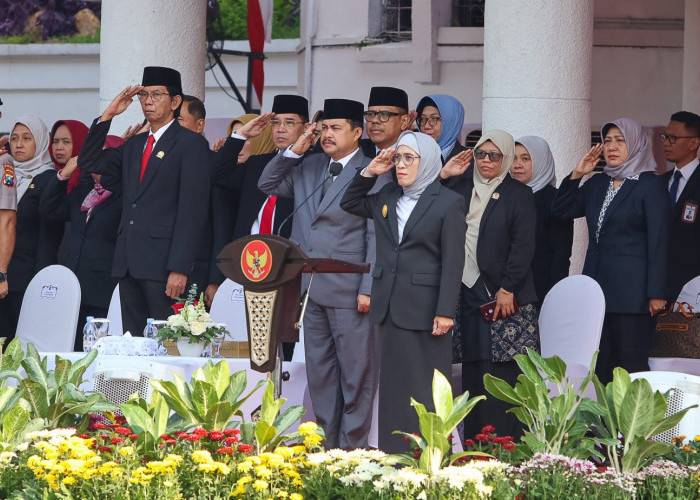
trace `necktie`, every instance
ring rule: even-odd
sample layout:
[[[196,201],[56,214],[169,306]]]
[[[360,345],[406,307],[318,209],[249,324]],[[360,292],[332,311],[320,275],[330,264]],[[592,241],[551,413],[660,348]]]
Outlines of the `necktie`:
[[[328,175],[328,176],[324,182],[322,190],[322,194],[321,198],[322,200],[325,196],[329,188],[332,186],[333,182],[335,176],[331,175]],[[336,165],[340,166],[341,171],[342,169],[342,164],[335,162],[333,162],[329,167],[329,172],[331,166],[332,168],[335,164]]]
[[[150,134],[148,138],[146,146],[142,156],[141,165],[140,177],[139,182],[141,182],[145,173],[146,168],[147,164],[152,152],[155,141],[154,135]]]
[[[259,234],[272,234],[273,221],[273,217],[275,206],[277,200],[277,196],[269,196],[267,200],[263,209],[260,225]]]
[[[674,209],[676,204],[678,195],[679,181],[682,175],[680,170],[676,169],[673,176],[673,181],[672,181],[669,193],[671,200],[672,209],[673,207]]]

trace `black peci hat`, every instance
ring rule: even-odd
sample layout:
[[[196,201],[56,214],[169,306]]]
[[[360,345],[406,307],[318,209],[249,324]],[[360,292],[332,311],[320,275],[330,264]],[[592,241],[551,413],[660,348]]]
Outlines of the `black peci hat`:
[[[392,87],[372,87],[370,93],[368,107],[373,106],[395,106],[408,111],[409,107],[408,102],[408,95],[404,90]]]
[[[145,87],[150,86],[164,86],[177,89],[179,93],[182,93],[181,75],[178,71],[167,67],[149,66],[144,68],[142,81],[141,85]]]
[[[300,116],[308,118],[309,115],[308,110],[308,102],[306,98],[296,95],[285,94],[275,95],[272,107],[272,112],[279,114],[296,114]]]
[[[326,99],[324,102],[323,119],[348,119],[359,123],[363,123],[364,105],[357,101],[345,99]]]

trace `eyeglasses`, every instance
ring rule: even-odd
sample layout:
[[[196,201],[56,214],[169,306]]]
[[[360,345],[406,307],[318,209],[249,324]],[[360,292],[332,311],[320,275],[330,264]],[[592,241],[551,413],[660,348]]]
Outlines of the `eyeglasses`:
[[[292,128],[301,123],[303,123],[301,121],[297,121],[290,119],[281,120],[279,119],[271,119],[270,122],[271,126],[277,128],[281,126],[282,124],[287,128]]]
[[[671,145],[675,145],[677,140],[679,139],[692,138],[697,138],[697,136],[678,136],[667,134],[660,134],[659,137],[662,143],[665,143],[668,139],[668,141]]]
[[[377,117],[379,117],[379,121],[384,123],[388,121],[392,116],[397,116],[402,113],[392,112],[383,110],[381,111],[365,111],[363,114],[366,120],[373,120]]]
[[[494,152],[496,151],[491,152],[483,151],[485,150],[476,149],[474,152],[474,156],[478,159],[483,159],[487,156],[489,157],[490,161],[495,162],[499,161],[503,158],[504,154],[499,152]]]
[[[441,121],[441,117],[439,116],[433,116],[429,117],[421,116],[418,121],[418,122],[421,128],[422,127],[426,125],[426,123],[431,124],[429,125],[433,127],[435,126]]]
[[[143,102],[147,100],[149,96],[154,103],[159,101],[166,95],[170,95],[172,94],[162,92],[157,90],[150,92],[145,91],[141,91],[137,94],[139,101]]]
[[[406,167],[411,166],[414,162],[414,160],[420,158],[419,156],[406,153],[404,154],[395,154],[392,158],[393,164],[398,164],[401,160]]]

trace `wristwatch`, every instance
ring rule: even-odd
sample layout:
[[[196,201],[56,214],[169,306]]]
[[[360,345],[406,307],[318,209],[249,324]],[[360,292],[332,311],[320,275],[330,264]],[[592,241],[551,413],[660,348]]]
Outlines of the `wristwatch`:
[[[7,279],[7,273],[2,271],[0,271],[0,283],[3,282],[5,282]]]

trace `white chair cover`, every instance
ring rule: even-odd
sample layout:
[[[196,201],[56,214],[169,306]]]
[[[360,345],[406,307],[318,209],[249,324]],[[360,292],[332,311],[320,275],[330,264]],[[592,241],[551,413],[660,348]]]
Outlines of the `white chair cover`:
[[[81,289],[77,278],[71,270],[61,265],[51,265],[39,271],[32,279],[26,289],[21,308],[16,335],[21,340],[23,347],[29,342],[34,344],[38,351],[73,352],[81,298]]]
[[[109,331],[109,336],[122,336],[124,332],[123,332],[121,308],[119,290],[119,285],[117,284],[114,289],[109,306],[107,318],[110,322]],[[142,332],[129,332],[133,334],[140,333]]]
[[[227,278],[218,289],[213,299],[210,314],[211,317],[214,322],[226,324],[232,340],[239,341],[248,341],[248,333],[243,286]]]
[[[695,312],[700,312],[700,276],[698,276],[689,281],[682,289],[677,299],[678,302],[687,302],[691,306]]]
[[[605,311],[605,301],[603,293],[597,282],[588,276],[580,275],[572,275],[558,282],[548,293],[543,302],[539,318],[542,357],[559,356],[567,365],[567,374],[576,387],[580,380],[588,371],[593,355],[599,346]],[[585,393],[589,397],[594,397],[594,390],[591,384]]]
[[[698,404],[698,408],[691,409],[685,416],[678,426],[656,436],[653,440],[671,443],[672,437],[681,436],[686,436],[690,438],[698,434],[698,422],[700,422],[700,376],[675,372],[657,371],[630,373],[631,379],[643,378],[649,381],[653,389],[665,393],[672,390],[669,394],[667,416],[693,405]]]

